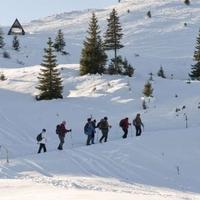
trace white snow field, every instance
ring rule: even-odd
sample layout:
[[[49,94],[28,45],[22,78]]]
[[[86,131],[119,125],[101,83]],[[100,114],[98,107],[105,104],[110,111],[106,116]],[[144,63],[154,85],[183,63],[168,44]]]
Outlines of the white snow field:
[[[196,39],[200,25],[200,2],[193,0],[190,6],[186,6],[181,0],[123,0],[112,7],[94,11],[96,12],[103,35],[106,27],[106,21],[112,8],[117,9],[124,32],[123,42],[126,46],[118,52],[129,60],[136,70],[132,78],[123,76],[95,75],[79,76],[79,66],[80,54],[87,29],[92,10],[76,11],[56,15],[33,21],[24,26],[27,35],[19,37],[21,46],[20,51],[16,52],[11,48],[12,36],[5,35],[6,46],[0,53],[0,71],[8,78],[0,83],[0,200],[37,200],[41,199],[54,200],[74,199],[87,200],[93,199],[118,200],[129,200],[133,199],[142,200],[195,200],[200,199],[200,123],[199,119],[200,109],[199,81],[193,81],[188,85],[187,80],[193,62],[192,58],[196,43]],[[40,70],[44,48],[49,36],[54,38],[58,29],[62,29],[65,34],[66,44],[66,50],[70,52],[69,56],[58,55],[59,68],[62,75],[64,87],[63,99],[47,101],[36,101],[35,96],[38,92],[35,88],[38,82],[37,77]],[[112,127],[109,132],[108,142],[100,144],[98,140],[102,134],[97,129],[95,145],[85,146],[86,137],[82,131],[87,118],[91,116],[98,121],[106,115]],[[140,113],[145,126],[141,137],[135,137],[135,131],[133,125],[129,129],[128,139],[122,139],[122,131],[119,126],[120,118],[129,117],[131,122],[137,113]],[[67,120],[67,127],[72,129],[72,133],[68,133],[66,137],[63,151],[57,151],[58,140],[55,130],[56,125],[63,120]],[[152,83],[154,96],[147,101],[148,110],[142,110],[143,87],[151,72],[154,74]],[[36,136],[43,128],[47,128],[47,153],[37,154],[38,147]],[[157,72],[162,64],[167,78],[163,79],[156,76]],[[2,56],[3,51],[9,52],[11,58],[7,59]],[[152,13],[152,19],[147,18],[146,13],[150,9]],[[8,27],[3,29],[6,33]],[[181,110],[176,112],[176,108]]]

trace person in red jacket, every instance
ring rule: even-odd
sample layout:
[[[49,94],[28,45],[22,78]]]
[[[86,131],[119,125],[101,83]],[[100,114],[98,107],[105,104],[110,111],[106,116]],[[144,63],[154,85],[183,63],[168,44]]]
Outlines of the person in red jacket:
[[[60,141],[59,145],[57,149],[59,150],[63,150],[63,147],[65,135],[67,132],[71,132],[71,129],[66,129],[65,125],[66,127],[66,121],[64,121],[60,124],[59,129],[59,131],[58,136]]]
[[[120,125],[124,133],[125,134],[121,137],[124,139],[127,138],[129,125],[131,125],[128,120],[129,120],[127,116],[126,118],[122,119],[120,123]]]

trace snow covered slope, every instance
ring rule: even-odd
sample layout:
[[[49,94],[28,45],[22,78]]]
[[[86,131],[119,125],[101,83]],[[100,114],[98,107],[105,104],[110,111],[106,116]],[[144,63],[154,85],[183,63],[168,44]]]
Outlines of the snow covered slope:
[[[200,2],[197,0],[193,0],[190,6],[186,6],[181,0],[169,0],[165,1],[161,0],[124,0],[119,3],[103,10],[95,10],[98,18],[100,26],[102,30],[102,36],[105,31],[107,24],[107,19],[112,8],[116,8],[119,14],[124,34],[123,42],[126,46],[119,52],[125,57],[134,65],[138,74],[150,73],[151,72],[156,73],[162,64],[167,73],[168,77],[172,74],[178,78],[186,78],[190,69],[196,38],[200,24]],[[62,57],[58,58],[60,63],[79,63],[81,48],[82,50],[82,43],[85,38],[86,33],[91,14],[94,10],[86,10],[82,11],[74,11],[47,17],[43,19],[35,20],[31,22],[24,27],[28,34],[24,37],[20,37],[22,47],[20,53],[11,52],[12,59],[8,60],[0,58],[0,61],[3,67],[21,66],[17,60],[22,62],[26,66],[30,66],[40,64],[47,39],[50,36],[54,38],[58,29],[62,29],[65,34],[66,42],[67,46],[66,50],[70,52],[70,56]],[[12,37],[6,36],[8,51],[11,51],[9,47],[11,43]],[[150,10],[152,14],[152,18],[147,18],[146,13]],[[183,25],[187,22],[187,26]]]
[[[191,130],[168,131],[151,135],[145,135],[140,138],[130,137],[126,140],[120,141],[110,142],[106,144],[97,144],[89,147],[73,148],[59,152],[56,151],[44,154],[20,158],[13,160],[8,164],[2,164],[0,175],[1,177],[32,181],[47,187],[53,186],[58,189],[57,193],[62,187],[64,190],[80,190],[76,194],[83,190],[87,191],[87,193],[96,192],[96,196],[98,192],[109,193],[118,193],[118,198],[127,199],[134,198],[143,199],[151,197],[154,199],[200,199],[199,190],[200,181],[198,174],[200,165],[199,158],[199,143],[200,137],[198,133],[194,133],[195,129],[189,129]],[[15,198],[11,194],[10,199]],[[5,184],[6,180],[0,182]],[[94,195],[90,195],[89,200]],[[110,199],[108,194],[106,199]],[[48,196],[49,192],[45,195]]]

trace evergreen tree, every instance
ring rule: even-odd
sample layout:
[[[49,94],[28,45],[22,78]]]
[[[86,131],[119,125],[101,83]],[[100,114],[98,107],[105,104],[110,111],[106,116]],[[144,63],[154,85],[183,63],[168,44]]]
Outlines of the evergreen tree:
[[[161,66],[157,74],[159,77],[166,78],[164,71],[162,66]]]
[[[153,89],[151,83],[148,81],[144,86],[143,94],[147,97],[152,97],[153,91]]]
[[[2,74],[1,72],[0,77],[1,82],[2,81],[6,80],[6,78],[3,72]]]
[[[59,29],[57,35],[55,39],[54,46],[54,47],[57,52],[61,52],[65,54],[69,54],[64,50],[64,48],[66,45],[64,38],[64,34],[62,33],[61,29]]]
[[[193,81],[194,79],[199,80],[200,80],[200,31],[199,29],[199,34],[197,38],[197,42],[196,49],[194,53],[194,61],[196,61],[196,64],[192,65],[191,73],[189,75]]]
[[[92,15],[91,22],[90,20],[89,25],[88,32],[87,30],[88,35],[85,40],[83,44],[84,46],[82,50],[80,62],[80,75],[90,74],[94,74],[98,73],[101,74],[104,72],[105,68],[106,60],[107,60],[107,56],[105,53],[100,35],[100,31],[97,18],[96,17],[94,13]]]
[[[12,46],[14,50],[18,51],[20,47],[19,41],[17,36],[15,35],[13,38]]]
[[[125,58],[123,62],[123,66],[124,70],[123,71],[123,75],[128,75],[126,76],[132,77],[134,73],[134,69],[128,62],[126,58]]]
[[[186,5],[190,5],[190,0],[184,0],[184,2]]]
[[[54,54],[53,43],[51,40],[51,38],[49,38],[47,43],[48,47],[44,49],[44,52],[43,61],[41,65],[42,67],[38,77],[39,83],[39,85],[35,88],[41,91],[40,92],[39,96],[36,98],[39,100],[48,100],[60,98],[64,98],[62,96],[63,85],[62,87],[62,82],[59,71],[58,72],[56,61],[56,57]]]
[[[151,11],[148,11],[147,14],[147,15],[150,19],[152,16]]]
[[[0,27],[0,48],[3,48],[5,46],[4,39],[3,34],[4,36],[2,29]]]
[[[118,74],[122,75],[126,75],[130,77],[132,77],[134,73],[134,69],[128,62],[126,58],[123,60],[121,56],[118,56],[117,59],[117,64],[118,68],[116,70],[115,65],[115,60],[113,59],[111,59],[111,63],[109,65],[108,69],[108,73],[111,75]]]
[[[105,39],[104,44],[106,50],[114,50],[114,55],[115,71],[119,71],[117,64],[117,50],[123,48],[123,46],[120,41],[121,41],[122,37],[123,37],[122,28],[120,24],[118,15],[116,10],[114,8],[110,14],[109,18],[106,20],[108,21],[107,28],[105,35]]]

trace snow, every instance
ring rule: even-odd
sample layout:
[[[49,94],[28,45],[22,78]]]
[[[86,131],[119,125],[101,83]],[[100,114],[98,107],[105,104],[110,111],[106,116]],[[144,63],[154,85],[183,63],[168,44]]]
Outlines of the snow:
[[[186,6],[183,2],[176,0],[163,1],[159,0],[125,0],[120,3],[104,9],[95,11],[98,17],[102,30],[102,35],[106,27],[106,19],[114,6],[117,10],[123,27],[125,48],[119,51],[135,66],[135,73],[133,77],[98,75],[91,75],[79,76],[79,62],[82,45],[92,10],[87,10],[64,13],[32,21],[24,27],[27,34],[19,37],[22,49],[18,52],[11,49],[12,36],[5,36],[6,44],[5,50],[0,50],[0,55],[6,50],[11,56],[10,60],[0,56],[0,71],[6,76],[6,80],[0,82],[0,122],[0,189],[1,200],[34,199],[81,199],[123,199],[154,200],[171,199],[175,200],[184,199],[200,200],[200,179],[198,175],[200,166],[200,136],[199,109],[200,101],[199,92],[200,82],[194,81],[187,83],[188,75],[192,62],[192,57],[199,27],[199,16],[200,3],[194,0],[190,6]],[[59,27],[64,31],[67,45],[66,49],[71,54],[67,56],[58,55],[59,68],[62,75],[64,87],[63,99],[47,101],[36,101],[35,96],[38,92],[35,88],[42,61],[43,50],[49,36],[54,38]],[[111,126],[107,143],[99,144],[101,133],[97,129],[95,145],[85,146],[86,137],[82,131],[87,118],[92,116],[98,121],[106,115]],[[119,126],[120,119],[127,117],[132,121],[137,112],[141,113],[142,119],[145,126],[141,137],[135,137],[135,131],[133,125],[129,129],[128,139],[122,140],[122,131]],[[67,120],[67,128],[72,128],[72,133],[68,133],[66,137],[63,151],[57,151],[58,139],[55,133],[55,126],[63,120]],[[148,110],[142,110],[142,91],[145,83],[149,78],[150,71],[154,74],[152,83],[153,89],[153,98],[147,100]],[[47,153],[37,155],[38,145],[36,141],[36,136],[43,128],[47,128]],[[161,64],[168,79],[163,79],[155,76]],[[145,14],[150,9],[152,13],[152,18],[148,19]],[[186,128],[186,115],[188,120],[188,128]],[[184,27],[186,21],[188,26]],[[170,74],[174,75],[172,80]],[[129,8],[130,13],[126,13]],[[176,108],[181,110],[176,112]]]

